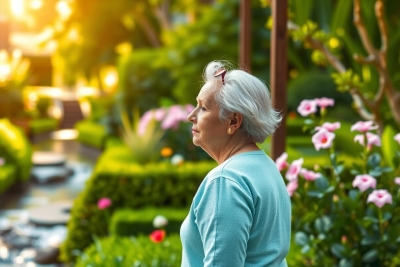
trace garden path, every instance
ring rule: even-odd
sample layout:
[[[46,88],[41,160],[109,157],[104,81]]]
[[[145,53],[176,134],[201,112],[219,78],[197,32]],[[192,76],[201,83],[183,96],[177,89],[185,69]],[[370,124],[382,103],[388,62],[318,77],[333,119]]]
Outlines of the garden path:
[[[11,222],[12,228],[11,232],[5,233],[0,232],[0,266],[16,266],[11,263],[23,263],[17,266],[62,266],[50,261],[46,264],[38,264],[35,260],[39,254],[46,258],[55,251],[48,251],[49,244],[59,242],[65,236],[66,230],[65,226],[61,225],[51,227],[47,226],[31,225],[30,220],[32,214],[32,210],[43,209],[50,214],[54,211],[45,209],[55,203],[70,202],[71,204],[78,195],[83,189],[86,181],[90,176],[100,152],[83,146],[77,140],[57,140],[47,139],[42,141],[34,142],[33,147],[34,152],[40,151],[53,152],[63,155],[66,160],[65,167],[69,170],[68,175],[64,178],[52,179],[41,181],[32,177],[28,183],[24,186],[13,189],[3,195],[0,204],[0,225],[6,221]],[[2,241],[7,241],[7,237],[14,238],[18,244],[20,241],[21,249],[7,250]],[[40,167],[46,170],[55,167]],[[24,247],[24,242],[30,244]]]

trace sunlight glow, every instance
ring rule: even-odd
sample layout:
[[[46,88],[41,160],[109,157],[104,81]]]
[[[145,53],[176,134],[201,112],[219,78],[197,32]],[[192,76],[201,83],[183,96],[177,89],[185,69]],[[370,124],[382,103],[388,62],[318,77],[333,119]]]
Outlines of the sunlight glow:
[[[64,0],[59,0],[56,5],[56,9],[62,19],[68,19],[72,13],[72,9],[68,2]]]
[[[77,138],[78,134],[77,130],[73,129],[66,129],[64,130],[60,130],[52,133],[51,136],[53,140],[73,140]]]
[[[17,17],[19,17],[23,16],[25,9],[24,0],[10,0],[10,5],[12,14]]]
[[[30,8],[34,10],[40,10],[38,9],[42,8],[43,4],[43,1],[41,0],[31,0],[30,3]]]

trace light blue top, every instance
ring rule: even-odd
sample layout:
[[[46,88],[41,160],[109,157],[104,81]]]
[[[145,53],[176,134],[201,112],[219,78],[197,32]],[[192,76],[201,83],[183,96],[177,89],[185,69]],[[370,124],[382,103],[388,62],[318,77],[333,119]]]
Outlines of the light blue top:
[[[289,250],[291,231],[291,203],[283,179],[275,164],[263,150],[241,153],[230,158],[209,172],[209,173],[201,184],[194,198],[188,215],[182,224],[180,232],[183,249],[182,256],[182,266],[187,267],[210,266],[228,267],[243,266],[281,266],[287,266],[285,258]]]

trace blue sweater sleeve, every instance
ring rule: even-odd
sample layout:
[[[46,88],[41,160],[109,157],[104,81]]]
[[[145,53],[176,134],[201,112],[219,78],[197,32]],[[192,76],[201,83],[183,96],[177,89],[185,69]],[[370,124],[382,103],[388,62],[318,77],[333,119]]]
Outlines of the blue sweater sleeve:
[[[204,248],[204,267],[209,266],[228,266],[232,267],[239,266],[244,266],[247,246],[254,210],[252,198],[234,181],[224,177],[220,177],[212,180],[207,184],[202,196],[194,210],[195,216],[195,222],[198,228]]]

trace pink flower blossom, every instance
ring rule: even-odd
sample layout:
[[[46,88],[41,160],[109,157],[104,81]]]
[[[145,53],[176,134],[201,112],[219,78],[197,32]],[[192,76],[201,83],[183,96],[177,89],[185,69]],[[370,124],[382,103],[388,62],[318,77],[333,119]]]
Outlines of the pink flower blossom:
[[[326,108],[328,106],[334,106],[335,101],[334,100],[334,99],[323,97],[322,98],[318,98],[314,99],[314,100],[318,106],[322,108]]]
[[[376,184],[377,182],[375,178],[367,174],[362,174],[364,175],[357,175],[353,181],[352,185],[354,186],[352,187],[358,187],[361,192],[362,190],[362,192],[368,189],[369,188],[376,188]]]
[[[330,148],[332,145],[333,141],[335,137],[335,134],[326,130],[327,129],[322,128],[312,136],[312,141],[314,145],[316,150],[318,151],[322,148]]]
[[[375,125],[373,125],[373,121],[358,121],[358,122],[351,126],[351,131],[357,131],[365,133],[365,132],[376,129],[379,127]]]
[[[161,125],[162,129],[166,130],[171,128],[176,130],[178,128],[180,120],[181,121],[187,121],[187,115],[189,114],[185,108],[179,105],[174,105],[169,108],[168,112]]]
[[[386,203],[388,204],[392,204],[392,195],[385,189],[378,189],[380,190],[375,190],[371,193],[369,195],[367,199],[367,203],[373,202],[374,204],[380,208],[382,208]]]
[[[287,191],[290,197],[291,196],[292,196],[295,191],[297,190],[298,186],[298,180],[296,179],[297,180],[290,181],[287,185]]]
[[[400,145],[400,133],[399,133],[394,136],[394,140],[398,142]]]
[[[112,203],[111,199],[107,198],[104,197],[104,198],[99,199],[98,203],[97,204],[98,208],[101,210],[103,210],[109,207]]]
[[[371,149],[373,145],[377,146],[381,146],[381,141],[380,136],[369,132],[366,133],[367,139],[367,145],[368,149]],[[364,139],[364,135],[360,134],[354,137],[354,142],[358,142],[360,145],[364,146],[365,144]]]
[[[287,161],[288,155],[285,151],[281,156],[277,158],[275,162],[277,166],[279,171],[281,171],[287,167],[288,167],[288,163]]]
[[[289,168],[286,173],[285,176],[288,181],[292,181],[297,179],[299,173],[302,167],[303,162],[304,162],[303,158],[299,158],[301,159],[294,160],[289,167]]]
[[[324,122],[321,126],[317,126],[315,129],[315,130],[319,130],[323,128],[330,132],[332,132],[340,128],[341,127],[341,123],[339,122],[332,123],[328,122]]]
[[[398,185],[400,185],[400,177],[396,177],[394,180],[394,182]]]
[[[302,100],[300,104],[297,109],[297,110],[301,116],[305,117],[316,112],[317,110],[317,105],[315,101],[313,100]]]
[[[316,180],[316,179],[321,177],[321,174],[319,173],[314,172],[310,170],[308,170],[304,168],[303,167],[300,171],[300,175],[302,175],[303,176],[305,180],[309,181],[313,181]]]
[[[4,158],[0,158],[0,166],[4,165],[5,163],[5,162]]]
[[[187,104],[185,107],[187,114],[189,114],[196,108],[191,104]]]

